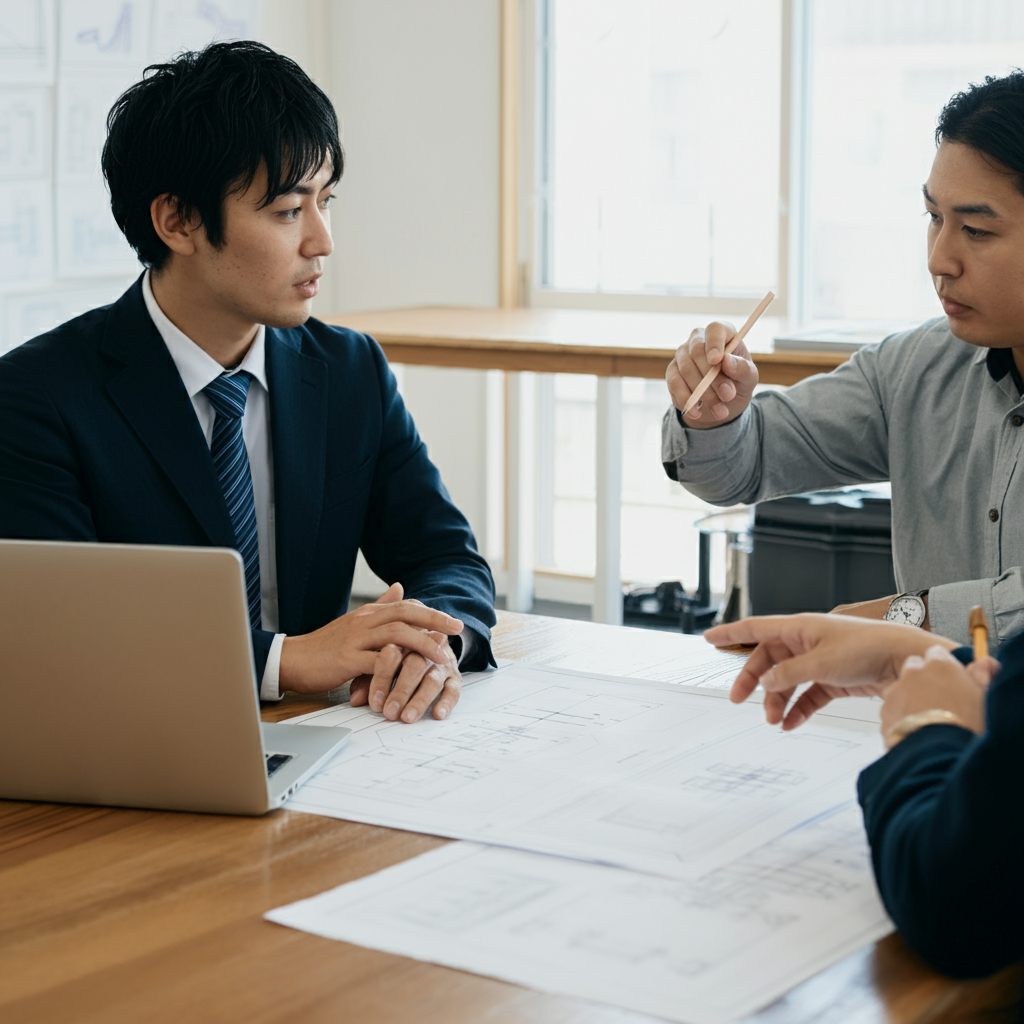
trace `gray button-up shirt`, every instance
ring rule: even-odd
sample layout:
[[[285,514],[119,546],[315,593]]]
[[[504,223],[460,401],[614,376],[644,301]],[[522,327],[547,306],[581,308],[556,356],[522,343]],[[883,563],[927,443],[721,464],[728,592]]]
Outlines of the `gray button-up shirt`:
[[[996,381],[987,364],[987,351],[954,338],[944,317],[864,348],[832,373],[809,378],[784,391],[760,393],[738,419],[707,431],[683,428],[671,408],[663,422],[663,458],[667,471],[696,495],[715,504],[751,503],[806,491],[860,483],[891,481],[893,549],[896,581],[901,591],[929,589],[929,612],[932,631],[961,642],[968,642],[968,613],[975,604],[985,608],[993,648],[1024,627],[1024,468],[1019,466],[1024,435],[1024,403],[1009,372]]]

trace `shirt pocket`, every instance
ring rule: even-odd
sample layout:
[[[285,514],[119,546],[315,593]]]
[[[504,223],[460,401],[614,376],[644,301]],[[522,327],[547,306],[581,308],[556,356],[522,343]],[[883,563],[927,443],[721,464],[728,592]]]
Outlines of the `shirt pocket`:
[[[376,460],[376,455],[372,455],[357,467],[328,479],[325,481],[323,508],[327,511],[351,502],[366,494],[372,483]]]

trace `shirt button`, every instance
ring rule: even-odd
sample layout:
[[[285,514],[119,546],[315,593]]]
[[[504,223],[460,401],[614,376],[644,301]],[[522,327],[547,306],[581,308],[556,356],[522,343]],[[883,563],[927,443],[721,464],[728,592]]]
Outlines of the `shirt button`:
[[[1024,417],[1018,415],[1013,416],[1011,421],[1013,426],[1020,427],[1024,422]]]
[[[999,517],[999,512],[996,508],[989,509],[988,515],[989,519],[993,522],[998,521]]]

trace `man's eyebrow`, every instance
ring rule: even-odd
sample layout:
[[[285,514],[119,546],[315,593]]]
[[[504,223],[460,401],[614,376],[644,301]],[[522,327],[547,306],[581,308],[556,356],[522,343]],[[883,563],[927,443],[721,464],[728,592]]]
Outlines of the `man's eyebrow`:
[[[951,209],[955,213],[963,215],[989,217],[998,219],[999,215],[990,205],[983,203],[977,204],[968,204],[955,206]],[[930,195],[926,185],[922,187],[922,192],[925,200],[933,205],[938,205]]]

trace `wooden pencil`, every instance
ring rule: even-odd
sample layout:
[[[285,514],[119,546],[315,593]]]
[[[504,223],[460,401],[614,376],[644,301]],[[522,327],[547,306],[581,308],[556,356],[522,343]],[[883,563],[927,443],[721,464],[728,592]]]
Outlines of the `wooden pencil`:
[[[747,320],[736,334],[725,347],[725,355],[730,354],[736,347],[763,313],[775,296],[770,290],[750,315]],[[690,412],[720,372],[722,363],[707,372],[685,404],[684,415]]]

